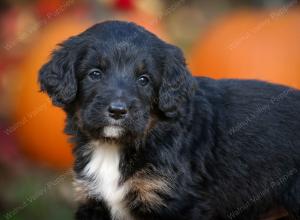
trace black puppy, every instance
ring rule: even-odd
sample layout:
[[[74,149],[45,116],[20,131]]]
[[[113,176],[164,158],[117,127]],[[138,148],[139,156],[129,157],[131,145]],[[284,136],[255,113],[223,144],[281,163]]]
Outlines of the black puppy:
[[[39,79],[41,90],[47,92],[55,105],[62,107],[67,113],[66,133],[73,136],[75,161],[75,183],[80,199],[80,206],[76,214],[77,220],[145,220],[173,220],[256,219],[263,213],[274,207],[284,207],[295,219],[300,219],[300,177],[298,173],[300,166],[300,92],[286,87],[257,81],[219,80],[192,77],[187,68],[181,50],[164,42],[144,29],[132,23],[111,21],[95,25],[79,35],[66,40],[53,54],[51,60],[41,68]]]

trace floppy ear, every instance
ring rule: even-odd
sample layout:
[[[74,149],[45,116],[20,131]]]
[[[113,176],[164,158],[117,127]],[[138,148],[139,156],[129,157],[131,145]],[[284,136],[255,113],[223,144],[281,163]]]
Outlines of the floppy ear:
[[[39,72],[39,80],[41,91],[46,92],[51,97],[53,104],[60,107],[64,107],[75,99],[77,91],[77,80],[75,74],[75,65],[79,52],[81,44],[79,39],[76,37],[71,37],[66,41],[59,45],[60,47],[52,53],[52,56],[49,62],[43,65]]]
[[[179,116],[182,112],[184,106],[187,102],[193,95],[196,87],[196,83],[194,79],[189,72],[186,66],[185,61],[183,54],[180,49],[171,45],[167,45],[167,56],[165,57],[164,70],[162,77],[162,81],[159,92],[159,108],[164,112],[167,117],[175,117]]]

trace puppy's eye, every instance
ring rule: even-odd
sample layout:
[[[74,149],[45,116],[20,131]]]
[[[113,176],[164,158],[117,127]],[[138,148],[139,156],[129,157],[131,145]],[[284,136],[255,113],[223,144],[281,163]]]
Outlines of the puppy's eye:
[[[88,75],[89,79],[93,81],[97,81],[101,79],[103,77],[103,73],[98,69],[91,69],[93,70],[89,71]]]
[[[147,75],[143,75],[139,77],[137,81],[140,86],[146,86],[149,82],[150,81],[148,76]]]

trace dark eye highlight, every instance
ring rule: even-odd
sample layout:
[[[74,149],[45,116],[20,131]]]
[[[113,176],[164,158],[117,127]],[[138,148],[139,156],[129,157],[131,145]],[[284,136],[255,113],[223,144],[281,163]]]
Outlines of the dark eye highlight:
[[[148,85],[150,80],[148,76],[146,75],[142,75],[137,79],[137,83],[141,86],[145,86]]]
[[[102,79],[103,75],[102,71],[98,69],[94,69],[90,70],[88,74],[88,78],[93,81],[97,81]]]

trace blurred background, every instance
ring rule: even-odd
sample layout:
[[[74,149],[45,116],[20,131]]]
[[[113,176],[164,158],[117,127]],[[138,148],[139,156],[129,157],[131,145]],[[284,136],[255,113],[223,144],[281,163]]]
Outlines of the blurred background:
[[[109,19],[116,19],[133,21],[145,27],[167,41],[177,45],[184,50],[190,70],[194,75],[218,78],[243,78],[260,79],[300,88],[300,8],[297,0],[167,0],[5,0],[0,0],[0,219],[62,219],[66,220],[71,219],[75,205],[72,189],[71,167],[72,163],[71,147],[63,133],[64,115],[60,109],[51,106],[50,100],[43,94],[39,93],[37,82],[37,73],[40,66],[49,58],[49,54],[57,43],[84,30],[92,24]]]

